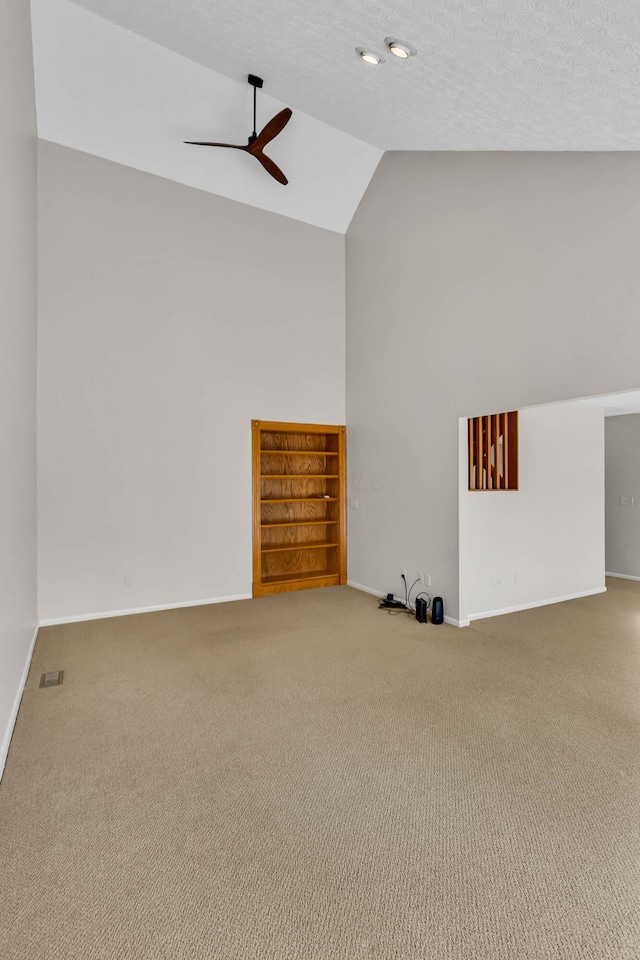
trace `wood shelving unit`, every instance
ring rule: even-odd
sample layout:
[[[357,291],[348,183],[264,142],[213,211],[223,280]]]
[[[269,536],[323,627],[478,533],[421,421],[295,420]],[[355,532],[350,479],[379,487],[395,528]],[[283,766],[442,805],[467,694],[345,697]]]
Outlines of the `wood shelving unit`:
[[[271,594],[346,583],[346,435],[344,426],[257,421],[252,421],[253,483],[253,597]]]

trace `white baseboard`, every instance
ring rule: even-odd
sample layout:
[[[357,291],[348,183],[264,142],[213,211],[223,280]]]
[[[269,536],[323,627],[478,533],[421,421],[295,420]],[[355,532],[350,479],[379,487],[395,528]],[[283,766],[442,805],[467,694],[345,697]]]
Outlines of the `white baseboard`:
[[[13,706],[0,748],[0,781],[2,777],[17,717],[22,697],[26,683],[38,634],[39,626],[38,624],[34,631],[27,655],[25,664],[19,685],[15,697]]]
[[[348,580],[347,585],[362,592],[375,596],[379,598],[382,598],[387,595],[382,591],[370,588],[350,580]],[[465,627],[470,625],[470,620],[457,620],[446,615],[444,617],[444,621],[449,624],[458,627]],[[396,599],[404,602],[403,598],[393,597]]]
[[[597,588],[586,591],[546,599],[478,613],[467,615],[470,621],[498,616],[562,602],[603,593],[607,591],[606,587]]]
[[[444,618],[445,622],[451,625],[461,628],[470,626],[470,619],[461,619],[457,620],[445,614]]]
[[[617,573],[606,571],[605,574],[606,577],[616,578],[634,581],[640,581],[640,576],[634,576],[626,574]]]
[[[347,585],[362,592],[375,596],[381,599],[387,595],[383,591],[377,590],[363,585],[347,579]]]
[[[218,597],[167,604],[83,614],[41,619],[38,623],[40,627],[124,616],[175,609],[243,600],[253,598],[251,593],[222,597]]]

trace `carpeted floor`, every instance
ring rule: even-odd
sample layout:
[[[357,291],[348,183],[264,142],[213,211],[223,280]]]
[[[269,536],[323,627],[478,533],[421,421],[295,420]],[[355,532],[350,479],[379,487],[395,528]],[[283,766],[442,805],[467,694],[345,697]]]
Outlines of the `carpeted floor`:
[[[0,956],[5,960],[359,960],[637,960],[640,956],[640,583],[611,580],[607,594],[485,621],[462,631],[378,612],[374,599],[345,587],[42,629],[0,792]],[[66,672],[63,687],[38,690],[39,673],[60,668]]]

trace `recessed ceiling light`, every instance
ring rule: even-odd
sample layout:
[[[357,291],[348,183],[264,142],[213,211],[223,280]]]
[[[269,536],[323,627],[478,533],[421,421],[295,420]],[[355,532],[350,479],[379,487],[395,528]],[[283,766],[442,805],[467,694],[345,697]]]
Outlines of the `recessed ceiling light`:
[[[385,38],[385,43],[392,54],[402,59],[408,59],[410,56],[415,55],[416,51],[413,47],[406,42],[389,37]]]
[[[361,47],[359,47],[355,50],[362,60],[373,65],[378,65],[384,62],[382,57],[378,54],[374,52]]]

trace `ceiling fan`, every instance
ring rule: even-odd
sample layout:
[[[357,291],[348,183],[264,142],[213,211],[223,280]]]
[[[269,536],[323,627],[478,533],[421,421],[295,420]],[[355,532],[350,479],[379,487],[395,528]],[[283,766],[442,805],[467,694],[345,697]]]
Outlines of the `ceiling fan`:
[[[248,79],[249,84],[253,86],[253,133],[249,136],[247,145],[240,145],[212,142],[185,141],[186,144],[219,147],[241,150],[247,152],[258,160],[269,174],[282,184],[286,185],[288,181],[285,175],[275,163],[263,153],[263,148],[281,132],[292,116],[292,110],[288,108],[283,109],[268,122],[258,135],[256,131],[256,96],[257,88],[263,88],[263,79],[249,74]]]

